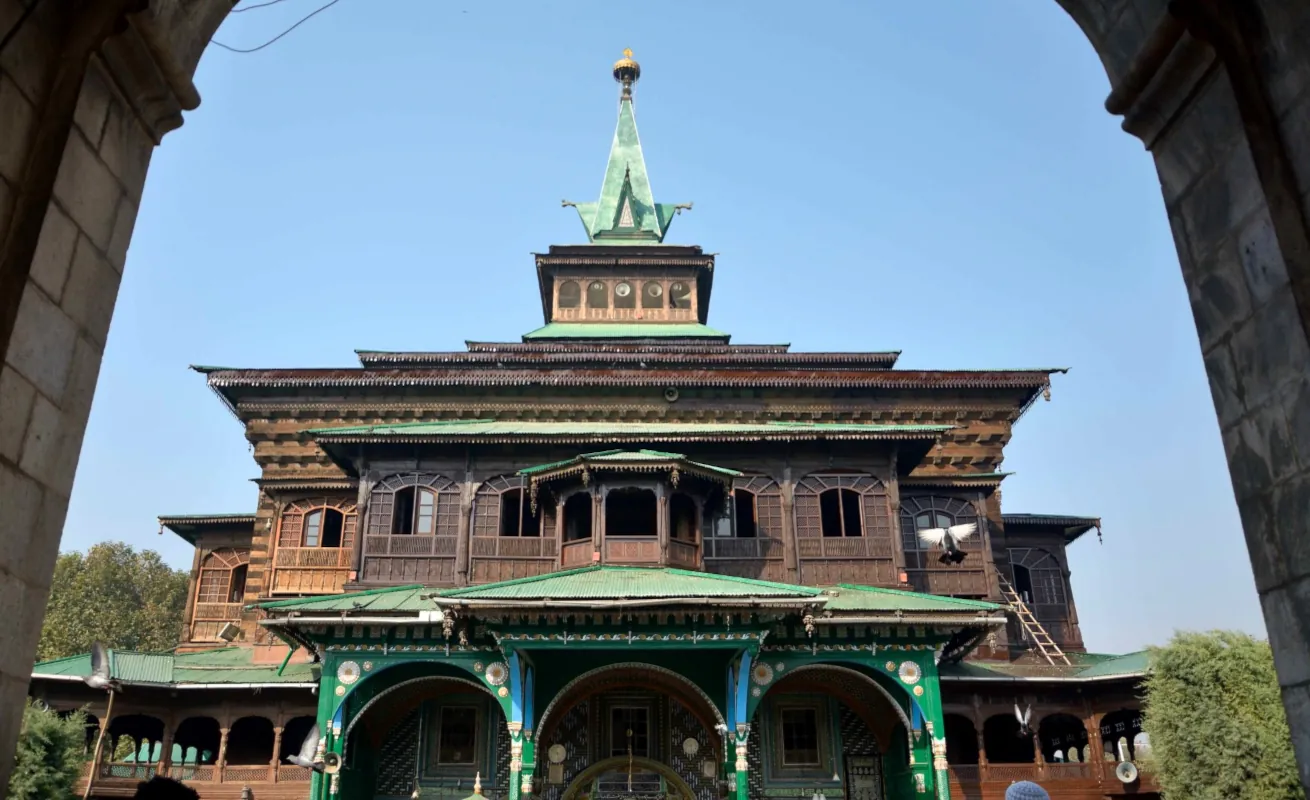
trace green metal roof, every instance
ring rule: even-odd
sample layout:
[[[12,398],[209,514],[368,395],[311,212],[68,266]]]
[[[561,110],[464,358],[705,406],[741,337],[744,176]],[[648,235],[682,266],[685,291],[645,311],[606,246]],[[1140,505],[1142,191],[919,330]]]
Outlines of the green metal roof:
[[[343,594],[265,602],[252,606],[266,610],[305,612],[310,611],[339,612],[343,611],[394,612],[411,612],[436,608],[434,602],[423,597],[436,592],[419,585],[405,585]]]
[[[841,584],[829,592],[832,596],[824,606],[825,610],[850,612],[859,611],[957,612],[988,611],[1000,611],[1002,606],[988,602],[890,589],[849,584]]]
[[[953,429],[950,425],[909,424],[889,425],[850,423],[767,422],[760,423],[626,422],[568,422],[525,420],[455,420],[360,426],[313,428],[308,433],[319,436],[492,436],[525,435],[560,436],[653,435],[693,436],[698,434],[719,435],[754,435],[783,438],[799,433],[848,435],[852,434],[885,435],[889,438],[904,438],[905,434],[938,434]]]
[[[1063,681],[1131,679],[1143,676],[1149,670],[1149,654],[1145,651],[1120,655],[1067,653],[1073,663],[1069,665],[1059,664],[978,661],[943,665],[940,670],[943,677],[966,680],[1011,681],[1015,680],[1032,681],[1052,680]]]
[[[1149,654],[1146,650],[1106,659],[1080,672],[1077,677],[1086,678],[1104,678],[1120,676],[1133,676],[1145,674],[1150,667]]]
[[[471,587],[444,591],[441,597],[458,600],[582,600],[690,598],[715,597],[786,597],[805,598],[820,595],[819,590],[808,587],[670,568],[607,566],[595,566]]]
[[[233,646],[186,654],[150,654],[110,649],[111,677],[130,685],[243,684],[310,683],[318,680],[310,663],[289,663],[279,676],[279,664],[252,664],[253,647]],[[33,666],[33,678],[82,678],[91,674],[90,654],[80,655],[39,663]]]
[[[731,469],[689,460],[682,454],[645,449],[633,451],[617,450],[617,449],[579,455],[573,458],[530,467],[520,470],[518,475],[531,476],[572,466],[596,463],[616,466],[628,464],[667,464],[674,466],[681,464],[695,469],[731,478],[740,476],[744,473]]]
[[[524,341],[559,339],[590,339],[631,338],[635,339],[668,338],[715,339],[726,343],[731,339],[729,334],[699,323],[640,323],[584,322],[573,323],[553,322],[523,335]]]
[[[626,88],[620,100],[619,115],[599,199],[595,202],[564,204],[575,206],[590,242],[609,244],[657,244],[663,240],[673,216],[684,206],[655,203],[638,135],[632,99]]]

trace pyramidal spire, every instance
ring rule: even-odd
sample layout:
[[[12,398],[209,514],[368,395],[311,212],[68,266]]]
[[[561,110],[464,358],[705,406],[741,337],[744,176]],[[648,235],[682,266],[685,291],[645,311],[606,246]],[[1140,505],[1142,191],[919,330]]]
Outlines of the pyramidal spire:
[[[691,208],[691,204],[663,204],[655,203],[638,135],[633,104],[632,87],[640,79],[640,65],[633,59],[631,50],[624,50],[624,57],[614,64],[613,75],[622,86],[618,120],[599,200],[588,203],[573,203],[565,200],[563,205],[576,207],[590,242],[601,244],[656,244],[662,242],[673,217],[682,210]]]

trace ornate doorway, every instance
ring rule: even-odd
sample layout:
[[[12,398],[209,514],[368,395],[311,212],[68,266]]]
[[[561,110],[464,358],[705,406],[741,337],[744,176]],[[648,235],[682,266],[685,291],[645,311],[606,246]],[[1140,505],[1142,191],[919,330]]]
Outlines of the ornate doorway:
[[[562,800],[695,800],[695,794],[690,786],[669,766],[653,759],[630,756],[616,756],[598,761],[579,774],[563,793]]]

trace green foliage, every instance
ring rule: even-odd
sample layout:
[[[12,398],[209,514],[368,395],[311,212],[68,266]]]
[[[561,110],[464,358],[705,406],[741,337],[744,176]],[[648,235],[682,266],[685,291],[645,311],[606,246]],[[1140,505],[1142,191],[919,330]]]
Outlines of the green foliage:
[[[1238,632],[1219,631],[1207,633],[1178,633],[1167,646],[1151,650],[1151,670],[1147,679],[1143,725],[1151,740],[1153,766],[1167,800],[1304,800],[1269,644]]]
[[[169,568],[156,552],[147,550],[138,552],[126,544],[114,542],[94,545],[85,555],[75,552],[61,554],[57,561],[38,653],[38,660],[47,660],[88,652],[93,641],[100,640],[108,647],[149,652],[168,650],[177,644],[187,594],[189,577],[186,573]]]
[[[53,711],[41,709],[29,700],[24,711],[23,726],[19,736],[15,764],[8,787],[7,800],[67,800],[74,796],[74,786],[85,759],[86,717],[80,712],[62,718]]]

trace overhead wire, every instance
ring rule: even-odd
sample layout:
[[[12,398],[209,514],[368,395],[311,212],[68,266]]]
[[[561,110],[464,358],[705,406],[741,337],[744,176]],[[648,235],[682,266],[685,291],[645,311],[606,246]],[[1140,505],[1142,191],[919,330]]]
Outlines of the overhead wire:
[[[313,11],[273,38],[254,48],[244,49],[236,48],[212,39],[210,43],[234,53],[245,54],[256,52],[265,48],[275,43],[318,14],[337,4],[341,0],[330,0],[329,2]],[[282,0],[274,0],[263,5],[271,5]],[[261,6],[253,6],[242,10],[252,10]]]

